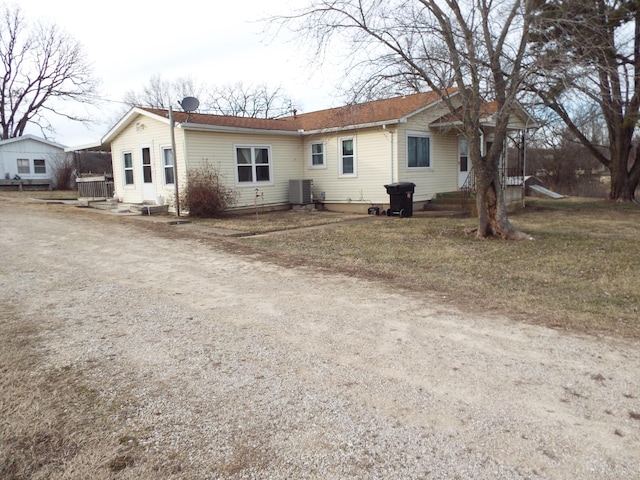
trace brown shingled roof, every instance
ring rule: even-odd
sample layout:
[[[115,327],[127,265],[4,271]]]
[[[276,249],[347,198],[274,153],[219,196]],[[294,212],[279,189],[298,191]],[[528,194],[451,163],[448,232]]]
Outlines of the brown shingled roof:
[[[188,115],[184,112],[174,112],[174,120],[179,123],[183,123],[225,127],[296,132],[300,130],[311,131],[340,128],[398,120],[411,114],[439,100],[439,95],[435,92],[427,92],[345,106],[276,119],[265,119],[192,113]],[[150,113],[164,117],[168,115],[167,110],[148,108],[141,108]]]
[[[297,122],[303,130],[310,131],[376,123],[397,120],[407,116],[439,100],[439,95],[435,92],[427,92],[379,100],[297,115]],[[285,120],[293,118],[289,117]]]
[[[298,127],[294,124],[283,119],[268,119],[218,115],[193,113],[188,114],[184,112],[175,111],[174,114],[174,120],[178,123],[184,123],[215,126],[264,130],[274,130],[297,131]],[[163,117],[168,117],[168,110],[143,107],[141,109],[153,114]]]

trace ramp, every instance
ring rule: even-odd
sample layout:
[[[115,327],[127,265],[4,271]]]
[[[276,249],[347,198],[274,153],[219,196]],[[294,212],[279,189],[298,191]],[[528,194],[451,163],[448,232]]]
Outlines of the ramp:
[[[543,187],[539,185],[529,185],[529,187],[528,188],[546,196],[550,197],[554,199],[560,199],[565,198],[565,196],[552,191]]]

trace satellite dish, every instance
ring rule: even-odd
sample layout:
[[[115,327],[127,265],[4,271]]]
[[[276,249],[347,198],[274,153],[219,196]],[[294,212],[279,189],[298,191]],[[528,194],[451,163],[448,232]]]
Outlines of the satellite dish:
[[[195,111],[199,106],[199,101],[197,98],[188,96],[184,98],[181,102],[179,102],[184,111],[189,112],[189,113]]]

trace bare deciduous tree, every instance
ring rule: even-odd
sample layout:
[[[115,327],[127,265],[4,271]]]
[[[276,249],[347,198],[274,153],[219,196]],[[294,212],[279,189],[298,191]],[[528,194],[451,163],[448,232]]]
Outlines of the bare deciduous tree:
[[[131,90],[125,93],[123,101],[130,106],[146,106],[156,108],[166,109],[171,105],[175,105],[177,101],[189,96],[201,97],[206,87],[201,86],[192,77],[183,77],[172,81],[164,79],[159,73],[151,77],[148,83],[138,92]]]
[[[88,121],[88,119],[75,116],[60,110],[56,100],[70,100],[85,103],[95,100],[94,95],[97,85],[89,64],[85,59],[81,45],[71,37],[54,25],[34,24],[28,22],[23,16],[19,8],[4,7],[0,14],[0,63],[2,70],[0,74],[0,115],[1,139],[22,136],[29,122],[38,125],[42,131],[54,132],[52,126],[43,113],[50,113],[78,121]]]
[[[352,60],[348,70],[351,77],[359,72],[354,88],[360,95],[377,97],[382,92],[393,93],[404,90],[431,90],[437,92],[469,144],[471,161],[475,172],[478,214],[477,237],[495,236],[506,239],[530,238],[513,227],[508,218],[500,177],[499,164],[507,134],[509,119],[514,110],[525,71],[524,63],[530,18],[530,0],[391,0],[384,2],[373,0],[312,0],[307,7],[291,15],[273,18],[270,24],[285,25],[315,43],[317,57],[321,59],[336,39],[349,43]],[[492,114],[495,121],[494,140],[488,152],[483,149],[483,120],[487,116],[486,105],[488,101],[495,102],[496,108]]]
[[[246,87],[242,82],[218,86],[208,86],[199,84],[190,77],[180,78],[174,81],[165,80],[159,75],[154,75],[140,92],[130,91],[125,94],[124,103],[130,106],[145,106],[166,109],[181,99],[187,96],[195,96],[201,100],[200,110],[215,114],[257,118],[273,118],[288,114],[291,110],[291,101],[283,92],[281,87],[271,88],[264,83]]]
[[[290,114],[292,102],[283,92],[281,87],[271,89],[265,84],[259,84],[251,86],[246,86],[241,82],[214,88],[207,102],[207,109],[215,113],[226,115],[256,118],[275,118]]]
[[[533,38],[535,48],[543,62],[538,76],[529,88],[537,93],[541,100],[561,118],[574,135],[611,173],[610,199],[623,202],[635,201],[635,192],[640,181],[640,152],[634,148],[634,138],[640,117],[640,15],[637,2],[626,0],[549,0],[540,2]],[[580,122],[580,116],[576,115],[575,106],[587,103],[596,105],[606,126],[607,148],[602,149]]]

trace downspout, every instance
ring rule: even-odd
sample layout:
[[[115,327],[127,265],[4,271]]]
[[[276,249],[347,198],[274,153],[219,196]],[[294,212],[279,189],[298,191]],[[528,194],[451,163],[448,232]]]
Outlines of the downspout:
[[[526,129],[522,131],[522,140],[521,138],[522,146],[522,157],[523,161],[522,176],[522,205],[523,209],[526,206],[525,201],[526,187],[525,183],[526,165]]]

